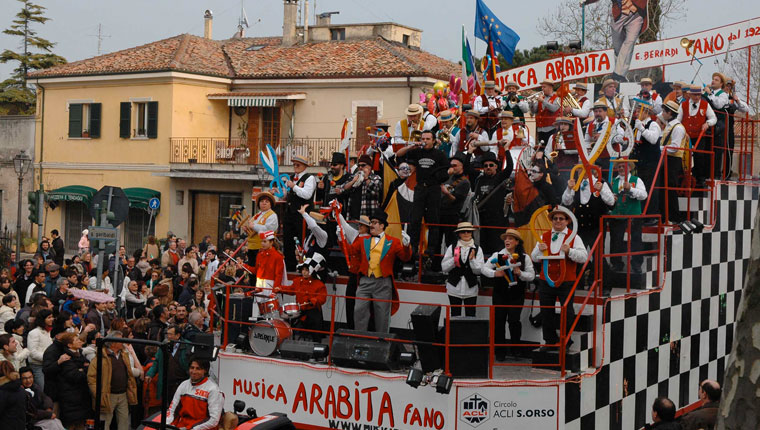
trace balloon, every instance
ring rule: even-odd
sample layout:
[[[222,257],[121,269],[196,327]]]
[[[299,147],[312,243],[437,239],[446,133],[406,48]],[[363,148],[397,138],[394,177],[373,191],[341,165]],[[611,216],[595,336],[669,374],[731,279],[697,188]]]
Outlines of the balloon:
[[[419,100],[420,104],[425,104],[425,103],[427,99],[427,94],[425,93],[420,93],[419,96]]]
[[[435,114],[436,112],[436,99],[434,98],[430,98],[428,101],[427,105],[427,109],[430,113]]]
[[[470,94],[474,92],[475,86],[475,80],[473,76],[470,76],[467,81],[467,93]]]
[[[449,88],[451,89],[455,92],[458,92],[458,90],[453,90],[454,89],[456,80],[457,79],[454,74],[451,74],[449,82]]]
[[[439,112],[442,111],[449,109],[448,100],[444,98],[440,98],[439,100],[438,98],[438,108]]]
[[[461,78],[456,78],[453,84],[454,85],[450,85],[451,91],[452,93],[457,94],[458,94],[461,89],[462,82]]]
[[[458,93],[450,93],[449,96],[449,100],[450,98],[451,105],[458,105],[459,101],[458,100]]]
[[[441,81],[437,81],[434,85],[433,88],[434,92],[442,91],[442,90],[448,86],[449,85],[445,82]]]

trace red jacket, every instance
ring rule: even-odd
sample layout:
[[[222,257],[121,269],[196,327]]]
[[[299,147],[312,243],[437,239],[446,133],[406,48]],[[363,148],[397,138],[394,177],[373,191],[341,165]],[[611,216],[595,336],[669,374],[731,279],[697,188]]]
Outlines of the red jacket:
[[[273,289],[281,288],[284,271],[284,256],[274,248],[271,248],[266,250],[261,249],[257,255],[255,266],[244,264],[246,268],[256,275],[258,279],[273,280]]]
[[[287,294],[294,294],[296,298],[296,303],[301,304],[308,303],[307,309],[318,308],[322,306],[326,301],[326,297],[327,293],[325,284],[321,281],[319,279],[299,277],[294,279],[292,285],[282,289],[283,292]]]
[[[412,249],[409,245],[403,246],[399,240],[386,234],[385,241],[381,255],[380,268],[383,277],[389,277],[393,275],[393,268],[396,257],[400,258],[403,261],[410,261],[412,254]],[[359,258],[359,271],[363,276],[368,276],[369,266],[369,258],[371,243],[371,237],[357,238],[351,246],[350,251],[352,258]]]

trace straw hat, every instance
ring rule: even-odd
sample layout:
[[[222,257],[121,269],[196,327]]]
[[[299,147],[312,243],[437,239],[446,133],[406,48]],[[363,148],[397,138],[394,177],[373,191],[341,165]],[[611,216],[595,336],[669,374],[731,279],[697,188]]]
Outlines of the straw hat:
[[[603,91],[607,86],[612,85],[613,85],[616,87],[618,86],[618,82],[612,79],[607,79],[603,82],[602,87]]]
[[[721,81],[724,85],[727,81],[727,79],[726,77],[723,73],[719,72],[714,72],[712,75],[713,79],[716,75],[717,76],[721,79]]]
[[[309,211],[309,216],[315,220],[318,224],[323,224],[326,222],[325,217],[324,215],[318,212],[312,212],[314,211],[310,212]]]
[[[586,84],[582,83],[575,83],[573,87],[574,89],[579,90],[587,91],[587,87]]]
[[[419,115],[423,113],[423,107],[418,104],[414,103],[409,105],[406,109],[405,114],[408,116]]]
[[[260,201],[262,198],[266,198],[270,200],[271,205],[274,206],[276,201],[275,197],[270,193],[265,191],[259,193],[256,197],[256,205],[258,206]]]
[[[361,215],[359,219],[357,220],[352,221],[352,222],[369,227],[371,223],[369,217],[365,215]]]
[[[467,231],[474,232],[475,230],[474,226],[469,222],[459,222],[455,231],[456,233],[461,232],[463,232]]]
[[[506,232],[500,235],[501,240],[505,240],[506,236],[511,236],[517,239],[518,241],[523,242],[523,240],[518,230],[510,228],[505,231]]]
[[[679,104],[672,100],[668,101],[662,105],[665,109],[666,108],[672,112],[677,114],[680,108]]]
[[[291,158],[292,163],[293,162],[297,162],[302,164],[306,166],[310,166],[310,162],[305,157],[298,155],[296,155]]]

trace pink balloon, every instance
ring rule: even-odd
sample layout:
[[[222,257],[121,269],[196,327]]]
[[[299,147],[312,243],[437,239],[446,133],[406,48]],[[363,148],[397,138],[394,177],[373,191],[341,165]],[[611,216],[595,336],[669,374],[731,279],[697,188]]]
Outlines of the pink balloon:
[[[461,89],[461,85],[462,83],[461,78],[456,78],[452,87],[453,88],[451,92],[455,94],[458,94]]]
[[[424,93],[419,93],[419,100],[420,104],[425,104],[425,103],[427,99],[427,95]]]
[[[471,94],[474,92],[475,88],[475,80],[473,76],[470,76],[467,81],[468,89],[467,93],[470,94]]]
[[[454,74],[451,74],[449,82],[449,88],[453,88],[452,89],[456,86],[455,85],[456,78]]]

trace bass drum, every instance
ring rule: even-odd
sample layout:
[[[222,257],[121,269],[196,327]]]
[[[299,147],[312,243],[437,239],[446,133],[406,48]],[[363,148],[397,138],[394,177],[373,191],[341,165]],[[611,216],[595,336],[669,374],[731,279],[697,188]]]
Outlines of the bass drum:
[[[292,333],[290,325],[285,321],[278,319],[267,320],[255,322],[250,331],[249,336],[249,342],[254,353],[261,356],[269,356],[275,352],[284,340],[291,337]]]

